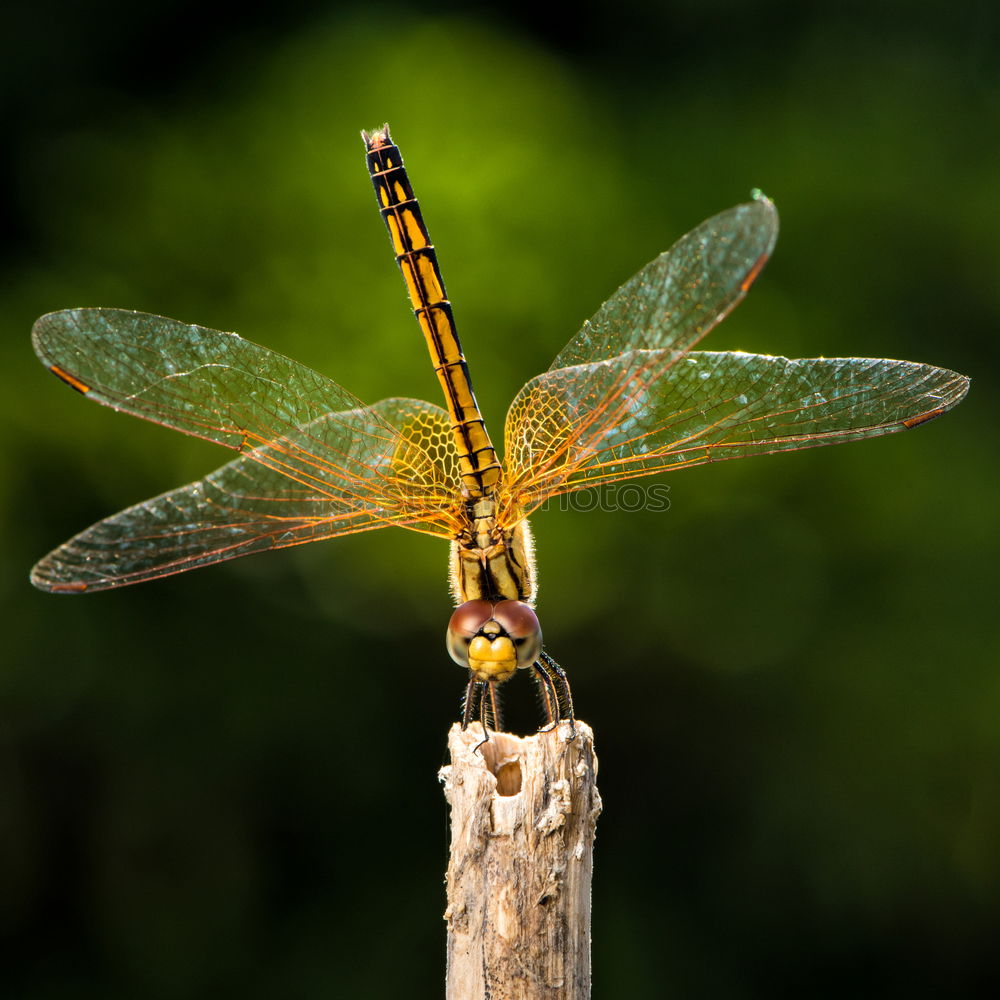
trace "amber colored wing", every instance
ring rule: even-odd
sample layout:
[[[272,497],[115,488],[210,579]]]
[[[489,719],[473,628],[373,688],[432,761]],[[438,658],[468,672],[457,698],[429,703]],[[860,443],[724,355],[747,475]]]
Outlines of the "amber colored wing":
[[[552,495],[624,479],[711,462],[867,438],[915,427],[951,409],[966,395],[969,379],[952,371],[907,361],[861,358],[795,360],[737,352],[693,352],[669,368],[653,385],[642,387],[614,422],[594,427],[589,436],[563,445],[564,464],[552,464],[547,479],[537,478],[516,501],[525,512]],[[593,371],[562,370],[567,379],[553,387],[549,404],[536,397],[537,405],[552,413],[590,405],[586,394],[615,378],[616,363]],[[628,368],[628,358],[619,367]]]
[[[598,310],[555,358],[548,371],[619,357],[629,351],[670,349],[680,353],[688,351],[740,302],[772,253],[778,234],[778,214],[772,202],[757,191],[753,201],[729,209],[706,220],[630,278]]]
[[[41,589],[70,592],[89,591],[139,582],[269,548],[277,548],[393,524],[444,537],[453,537],[461,510],[455,449],[446,412],[419,400],[388,399],[369,408],[324,376],[240,337],[145,314],[106,309],[80,309],[51,314],[38,320],[32,337],[39,357],[59,377],[94,401],[239,450],[242,455],[204,479],[124,510],[84,531],[36,564],[31,579]]]
[[[777,239],[778,217],[772,201],[756,193],[754,202],[738,205],[701,223],[620,287],[559,353],[547,372],[526,383],[508,410],[505,433],[507,477],[501,505],[508,506],[515,495],[530,508],[567,486],[572,470],[598,453],[606,430],[627,419],[629,410],[674,362],[685,354],[739,303],[768,258]]]
[[[553,495],[673,468],[870,437],[913,427],[945,412],[965,396],[969,379],[950,371],[912,362],[863,358],[795,360],[736,352],[691,352],[687,350],[741,298],[769,252],[777,228],[770,203],[755,202],[710,219],[620,289],[556,359],[576,363],[550,370],[527,383],[513,402],[507,420],[508,491],[501,498],[502,522],[516,521]],[[625,346],[616,357],[607,354]]]

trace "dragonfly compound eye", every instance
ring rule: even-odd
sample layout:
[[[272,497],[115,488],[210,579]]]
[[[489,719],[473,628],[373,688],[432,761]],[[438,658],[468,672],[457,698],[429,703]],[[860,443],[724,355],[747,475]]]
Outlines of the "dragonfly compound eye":
[[[461,605],[453,614],[448,628],[447,643],[449,653],[455,662],[470,669],[476,680],[499,683],[508,679],[518,668],[530,666],[536,660],[541,648],[541,633],[537,618],[531,608],[525,603],[511,600],[501,601],[495,605],[488,601],[474,600]]]
[[[455,610],[450,620],[447,633],[447,646],[450,655],[455,662],[464,667],[469,667],[469,648],[472,641],[481,631],[486,624],[492,620],[493,603],[483,600],[473,600],[463,604]]]
[[[519,668],[529,667],[538,659],[542,645],[542,635],[540,625],[534,610],[524,602],[512,600],[498,602],[493,609],[493,617],[513,643],[516,651],[517,664]]]

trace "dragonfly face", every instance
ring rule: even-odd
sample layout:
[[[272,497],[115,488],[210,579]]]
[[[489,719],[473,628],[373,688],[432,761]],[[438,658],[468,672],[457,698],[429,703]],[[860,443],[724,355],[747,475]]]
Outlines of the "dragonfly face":
[[[501,683],[509,679],[517,669],[532,667],[542,652],[542,633],[536,614],[528,603],[515,600],[471,600],[460,605],[453,614],[449,623],[447,638],[449,654],[456,663],[468,668],[475,681]]]
[[[238,456],[206,478],[135,505],[88,528],[37,563],[30,578],[37,587],[57,593],[81,593],[142,582],[245,554],[394,525],[450,540],[452,587],[457,605],[446,636],[450,656],[470,671],[464,719],[500,727],[496,687],[520,668],[533,670],[550,721],[573,718],[572,701],[564,673],[542,647],[541,630],[533,609],[536,586],[528,516],[551,496],[703,463],[865,438],[912,428],[946,412],[966,395],[968,379],[951,371],[913,362],[865,358],[789,359],[756,354],[691,350],[744,296],[772,251],[779,226],[773,204],[761,195],[703,222],[625,283],[575,335],[551,365],[522,388],[508,410],[502,465],[478,408],[435,253],[399,154],[386,127],[364,136],[370,177],[447,405],[393,397],[368,407],[328,378],[240,337],[151,315],[115,309],[75,309],[43,315],[32,331],[35,351],[54,375],[91,400],[232,448]]]

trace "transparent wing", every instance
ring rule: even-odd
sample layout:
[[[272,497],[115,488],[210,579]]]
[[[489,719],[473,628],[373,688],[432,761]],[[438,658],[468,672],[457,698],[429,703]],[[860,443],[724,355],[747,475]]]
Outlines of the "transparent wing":
[[[32,570],[31,581],[42,590],[66,592],[94,591],[141,582],[264,550],[285,547],[394,524],[438,535],[443,511],[455,503],[457,460],[445,411],[419,400],[391,399],[360,410],[330,414],[301,429],[301,445],[320,452],[328,442],[341,451],[346,427],[353,423],[360,427],[380,416],[401,429],[396,447],[380,466],[369,466],[372,474],[384,479],[381,503],[359,502],[355,485],[326,481],[319,484],[286,473],[288,450],[299,446],[288,437],[239,457],[203,479],[128,508],[91,526],[41,560]],[[434,462],[432,479],[425,479],[427,448],[440,446],[442,462]]]
[[[907,361],[859,358],[795,360],[737,352],[693,352],[663,371],[654,359],[640,369],[657,377],[637,378],[635,357],[627,355],[612,361],[550,372],[533,381],[530,404],[536,435],[528,418],[522,422],[534,469],[521,465],[520,493],[510,501],[526,512],[550,495],[668,469],[871,437],[914,427],[949,410],[966,395],[969,379],[952,371]],[[571,433],[554,432],[559,425],[571,427]],[[588,419],[596,408],[605,407],[597,418]]]
[[[606,428],[627,418],[629,408],[743,298],[773,249],[778,234],[778,216],[772,203],[761,195],[752,202],[736,206],[703,222],[621,286],[560,352],[548,371],[525,384],[508,411],[505,437],[509,492],[540,501],[558,489],[569,471],[568,463],[584,461],[593,454]]]
[[[738,205],[703,222],[633,276],[610,297],[555,358],[549,371],[613,358],[635,350],[671,349],[680,353],[688,351],[739,303],[771,254],[778,235],[778,215],[772,201],[758,194],[753,202]]]
[[[369,408],[324,376],[237,336],[130,311],[99,309],[56,312],[39,320],[32,335],[38,356],[63,380],[96,401],[244,452],[240,457],[203,480],[132,507],[91,527],[42,560],[31,573],[34,584],[48,590],[91,590],[145,580],[256,551],[392,524],[451,538],[461,518],[456,456],[445,411],[418,400],[390,399]]]

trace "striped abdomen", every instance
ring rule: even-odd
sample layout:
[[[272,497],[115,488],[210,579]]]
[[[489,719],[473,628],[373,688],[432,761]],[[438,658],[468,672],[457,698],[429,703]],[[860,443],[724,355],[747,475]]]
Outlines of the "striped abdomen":
[[[416,317],[421,327],[444,394],[458,448],[461,478],[470,499],[492,496],[501,477],[501,469],[474,395],[468,369],[457,334],[450,303],[447,298],[438,263],[398,149],[392,142],[387,126],[370,134],[362,133],[367,149],[367,161],[382,216],[386,223],[399,265],[407,286]]]

